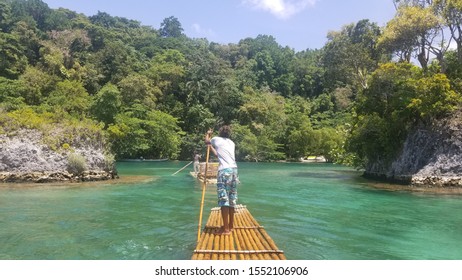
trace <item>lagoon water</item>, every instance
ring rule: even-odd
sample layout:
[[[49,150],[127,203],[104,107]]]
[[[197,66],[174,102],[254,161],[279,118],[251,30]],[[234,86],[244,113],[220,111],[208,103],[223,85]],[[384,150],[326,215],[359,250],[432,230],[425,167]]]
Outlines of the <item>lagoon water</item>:
[[[239,204],[245,204],[252,214],[266,230],[280,249],[284,250],[287,258],[294,260],[462,260],[462,195],[440,195],[372,189],[358,172],[346,167],[328,164],[278,163],[238,163],[241,182],[239,186]],[[188,163],[181,161],[163,162],[134,162],[117,164],[120,176],[139,176],[142,180],[113,184],[108,182],[85,185],[51,185],[28,187],[20,187],[13,185],[0,185],[0,259],[70,260],[186,260],[191,258],[196,243],[202,186],[189,175],[192,165],[175,175],[171,175]],[[203,223],[207,220],[210,209],[216,205],[214,185],[206,188]]]

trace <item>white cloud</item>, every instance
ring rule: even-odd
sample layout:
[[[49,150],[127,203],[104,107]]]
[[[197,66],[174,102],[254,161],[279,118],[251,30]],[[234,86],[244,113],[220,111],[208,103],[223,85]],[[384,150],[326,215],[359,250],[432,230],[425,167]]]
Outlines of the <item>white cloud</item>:
[[[211,37],[215,36],[215,32],[211,29],[206,29],[200,26],[200,24],[196,23],[195,22],[192,26],[192,29],[200,36],[207,37]]]
[[[242,3],[256,9],[267,11],[279,18],[284,19],[289,18],[295,14],[300,12],[309,6],[313,6],[317,0],[242,0]]]

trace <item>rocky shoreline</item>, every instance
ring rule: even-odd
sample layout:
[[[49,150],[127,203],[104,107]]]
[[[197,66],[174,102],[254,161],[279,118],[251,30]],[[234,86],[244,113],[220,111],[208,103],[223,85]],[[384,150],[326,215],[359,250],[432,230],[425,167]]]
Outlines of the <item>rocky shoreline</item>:
[[[445,119],[439,121],[431,125],[421,125],[409,134],[404,144],[401,152],[392,163],[374,162],[367,166],[363,176],[370,179],[405,185],[412,187],[445,188],[462,188],[462,111],[457,111],[451,116]]]
[[[70,141],[71,143],[58,148],[52,148],[48,145],[44,143],[44,134],[38,130],[24,129],[16,131],[14,134],[8,135],[4,134],[0,135],[0,183],[42,183],[65,182],[82,182],[97,181],[117,179],[118,177],[115,167],[113,157],[105,153],[104,146],[99,143],[92,143],[92,141]]]
[[[364,178],[380,182],[384,182],[397,185],[401,185],[406,186],[411,188],[413,187],[420,188],[424,187],[431,188],[461,188],[462,191],[462,178],[457,176],[453,177],[427,176],[429,177],[407,176],[399,176],[389,177],[384,174],[371,173],[366,171],[362,174]]]
[[[99,171],[85,171],[80,174],[72,174],[68,172],[38,172],[20,173],[4,172],[0,172],[0,183],[45,183],[68,182],[80,182],[101,181],[106,180],[117,179],[118,175],[113,172]]]

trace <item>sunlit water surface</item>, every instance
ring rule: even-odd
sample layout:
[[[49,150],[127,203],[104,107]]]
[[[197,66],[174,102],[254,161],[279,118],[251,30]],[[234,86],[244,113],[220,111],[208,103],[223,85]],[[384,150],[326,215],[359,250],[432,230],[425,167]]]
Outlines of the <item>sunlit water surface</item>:
[[[462,259],[462,195],[442,195],[380,190],[372,188],[360,177],[360,173],[346,167],[328,164],[278,163],[240,163],[239,203],[246,205],[252,214],[266,230],[288,259],[305,260],[357,260],[414,259],[418,260],[451,259]],[[166,162],[150,162],[118,163],[119,176],[140,176],[143,180],[114,184],[110,183],[28,186],[0,185],[0,259],[64,259],[177,260],[190,259],[196,243],[202,186],[189,175],[193,165],[176,174],[172,175],[189,162],[170,161]],[[214,185],[206,188],[203,223],[207,219],[210,209],[216,205]]]

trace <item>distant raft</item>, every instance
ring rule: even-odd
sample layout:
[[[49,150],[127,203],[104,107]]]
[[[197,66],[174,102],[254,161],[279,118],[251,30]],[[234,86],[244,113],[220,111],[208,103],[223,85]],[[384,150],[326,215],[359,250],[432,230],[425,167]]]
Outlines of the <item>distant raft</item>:
[[[213,208],[194,252],[192,258],[194,260],[285,260],[286,258],[283,251],[278,248],[275,243],[262,227],[258,223],[250,213],[244,204],[235,206],[234,229],[230,235],[219,234],[222,224],[220,209],[219,207]]]
[[[199,171],[197,174],[194,172],[190,172],[190,175],[196,178],[201,182],[205,182],[205,179],[207,184],[216,184],[217,182],[218,163],[216,162],[209,162],[207,166],[207,175],[205,176],[206,163],[202,162],[199,166]]]

